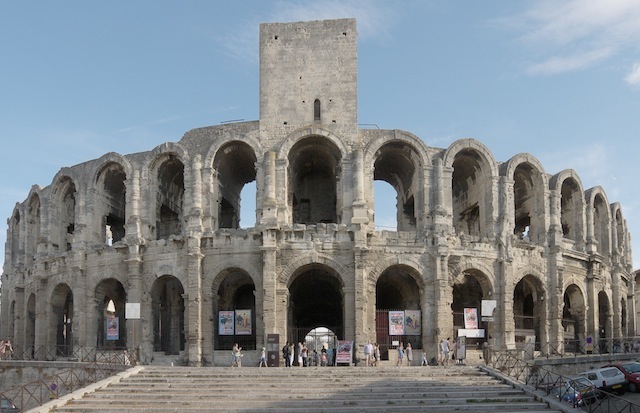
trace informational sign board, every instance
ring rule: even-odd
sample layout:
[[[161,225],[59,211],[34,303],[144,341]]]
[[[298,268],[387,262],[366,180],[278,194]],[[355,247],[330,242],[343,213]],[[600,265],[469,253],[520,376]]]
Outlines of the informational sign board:
[[[352,361],[353,349],[353,341],[338,340],[338,345],[336,359],[336,364],[346,364],[351,365]]]
[[[270,367],[279,367],[280,363],[279,364],[280,356],[280,351],[279,334],[267,334],[267,365]]]
[[[125,303],[125,318],[128,319],[140,319],[140,303]]]
[[[458,336],[464,336],[467,338],[484,338],[485,336],[485,330],[483,329],[458,329]]]

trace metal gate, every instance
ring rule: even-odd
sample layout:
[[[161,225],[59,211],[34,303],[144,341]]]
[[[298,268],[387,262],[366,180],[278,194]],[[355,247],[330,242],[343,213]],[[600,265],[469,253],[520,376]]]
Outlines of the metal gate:
[[[389,350],[394,348],[393,341],[403,342],[406,347],[406,343],[411,343],[411,345],[414,350],[418,349],[422,349],[422,334],[418,335],[389,335],[389,311],[394,311],[396,310],[384,309],[376,309],[376,340],[379,346],[381,360],[389,360]]]

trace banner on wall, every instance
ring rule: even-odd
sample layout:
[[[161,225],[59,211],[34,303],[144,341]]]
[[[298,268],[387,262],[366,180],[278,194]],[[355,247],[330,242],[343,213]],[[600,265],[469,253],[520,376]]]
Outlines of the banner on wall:
[[[107,340],[118,340],[119,338],[119,318],[114,316],[112,316],[107,318],[106,323],[106,334]]]
[[[243,309],[239,310],[235,310],[235,335],[252,335],[252,319],[251,315],[252,311],[251,309]]]
[[[338,345],[336,357],[336,364],[347,364],[351,365],[353,354],[353,341],[339,340]]]
[[[219,322],[218,335],[234,335],[234,311],[219,311]]]
[[[405,322],[405,330],[404,335],[421,335],[421,310],[404,310]]]
[[[475,308],[465,308],[464,311],[464,315],[465,329],[478,329],[478,322],[477,309]]]
[[[389,311],[389,335],[393,336],[398,335],[405,335],[404,329],[405,311]]]

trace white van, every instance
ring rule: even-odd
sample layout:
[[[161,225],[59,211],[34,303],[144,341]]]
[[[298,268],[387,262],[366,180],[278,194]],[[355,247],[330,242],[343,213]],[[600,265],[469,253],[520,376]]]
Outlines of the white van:
[[[616,367],[604,367],[583,372],[578,375],[581,377],[585,377],[592,381],[599,389],[608,392],[616,392],[619,394],[624,394],[628,384],[623,373]]]

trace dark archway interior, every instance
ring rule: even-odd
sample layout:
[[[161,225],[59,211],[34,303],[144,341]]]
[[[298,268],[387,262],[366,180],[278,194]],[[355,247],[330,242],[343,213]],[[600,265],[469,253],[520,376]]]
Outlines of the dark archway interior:
[[[125,315],[126,293],[122,284],[117,279],[109,279],[101,281],[96,288],[96,317],[98,322],[97,339],[97,344],[99,347],[122,348],[126,347],[126,326]],[[118,340],[107,340],[105,329],[106,325],[105,323],[109,316],[114,316],[118,318]],[[115,312],[111,314],[106,311],[109,301],[113,301],[115,308]]]
[[[154,351],[162,351],[168,354],[178,355],[180,351],[185,349],[184,314],[185,309],[183,296],[184,292],[182,285],[178,279],[172,276],[165,275],[156,280],[152,288],[152,305],[154,337]]]
[[[309,330],[316,327],[327,327],[336,333],[339,338],[344,337],[343,317],[343,300],[340,282],[333,273],[321,267],[309,267],[294,280],[290,287],[289,322],[289,328],[294,334],[289,337],[297,342],[301,341]]]

